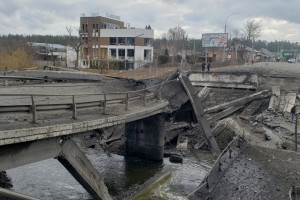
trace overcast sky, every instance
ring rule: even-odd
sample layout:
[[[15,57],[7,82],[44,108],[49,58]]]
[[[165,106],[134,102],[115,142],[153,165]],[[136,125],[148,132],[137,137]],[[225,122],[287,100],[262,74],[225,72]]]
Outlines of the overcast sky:
[[[246,23],[247,19],[254,19],[260,21],[264,27],[262,35],[260,39],[269,41],[278,40],[288,40],[292,42],[300,42],[300,0],[96,0],[92,1],[82,0],[0,0],[0,35],[15,34],[39,34],[62,35],[66,34],[65,26],[74,26],[79,27],[79,20],[82,13],[90,14],[95,12],[104,17],[108,13],[120,16],[121,20],[137,28],[143,28],[149,24],[155,31],[155,38],[159,37],[170,28],[179,25],[183,27],[188,34],[189,38],[201,38],[202,33],[211,33],[224,32],[226,17],[233,13],[239,13],[228,17],[227,24],[227,32],[233,36],[232,29],[239,29]]]

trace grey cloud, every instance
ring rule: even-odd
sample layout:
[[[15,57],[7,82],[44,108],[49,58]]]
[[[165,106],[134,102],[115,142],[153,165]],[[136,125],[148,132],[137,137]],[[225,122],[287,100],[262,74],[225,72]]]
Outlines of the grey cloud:
[[[29,33],[65,34],[65,26],[70,25],[79,24],[80,13],[98,13],[103,16],[108,12],[120,16],[123,21],[139,28],[144,28],[146,24],[150,24],[158,32],[165,32],[170,28],[179,25],[186,27],[189,35],[201,36],[203,32],[208,31],[219,32],[224,30],[225,19],[230,13],[239,12],[240,14],[235,16],[231,16],[227,22],[228,30],[241,27],[245,23],[246,19],[257,17],[265,17],[278,20],[285,20],[291,23],[294,23],[300,27],[300,15],[297,13],[300,6],[300,0],[291,0],[287,1],[281,0],[242,0],[238,1],[234,0],[159,0],[155,1],[115,0],[97,0],[92,2],[83,0],[54,0],[50,1],[42,0],[0,0],[0,34],[8,34],[11,30]],[[14,27],[17,23],[18,28]]]

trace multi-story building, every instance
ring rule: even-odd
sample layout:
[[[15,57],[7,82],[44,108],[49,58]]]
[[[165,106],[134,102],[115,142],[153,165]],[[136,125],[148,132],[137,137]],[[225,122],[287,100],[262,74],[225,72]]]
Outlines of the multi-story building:
[[[91,66],[97,66],[101,63],[108,63],[112,61],[118,61],[128,63],[128,68],[138,68],[145,64],[153,62],[153,44],[154,32],[148,25],[145,29],[141,29],[126,27],[124,27],[124,22],[122,22],[117,19],[112,19],[95,15],[88,17],[84,16],[80,18],[81,29],[80,30],[80,37],[83,44],[81,47],[80,64],[81,67],[88,68]]]

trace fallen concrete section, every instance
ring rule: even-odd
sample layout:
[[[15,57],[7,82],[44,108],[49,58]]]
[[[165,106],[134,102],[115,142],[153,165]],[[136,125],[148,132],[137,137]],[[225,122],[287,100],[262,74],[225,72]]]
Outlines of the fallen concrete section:
[[[84,154],[77,146],[72,140],[64,141],[61,145],[61,139],[58,137],[43,140],[39,140],[32,142],[27,142],[9,145],[0,146],[0,161],[0,171],[2,171],[18,167],[24,165],[56,157],[58,157],[58,159],[68,170],[81,185],[96,199],[110,200],[111,199],[107,191],[107,189],[100,175],[87,158]],[[6,196],[11,194],[5,194]],[[7,197],[13,197],[12,195]],[[21,197],[16,199],[22,199]],[[1,191],[0,194],[1,197]]]
[[[254,100],[267,98],[268,96],[269,98],[270,94],[268,90],[265,90],[258,92],[245,97],[239,98],[234,100],[230,102],[228,102],[215,106],[209,108],[204,110],[207,113],[212,113],[217,112],[223,110],[232,106],[236,107],[239,106],[244,105]]]
[[[228,108],[208,118],[208,120],[210,124],[214,122],[216,122],[221,119],[226,117],[234,113],[244,107],[242,106],[238,106],[234,107],[232,106]]]
[[[249,119],[257,110],[261,105],[264,102],[260,100],[254,100],[256,101],[252,101],[244,110],[240,116],[241,118],[245,119]]]
[[[2,171],[18,167],[24,165],[40,161],[58,156],[61,151],[60,140],[59,138],[53,138],[49,139],[41,140],[38,141],[21,143],[10,145],[0,146],[0,153],[1,151],[0,158],[0,171]]]
[[[283,112],[284,111],[287,112],[291,112],[291,108],[295,105],[296,97],[297,97],[296,93],[288,93],[286,97],[286,101],[284,102],[286,102],[284,108]]]
[[[280,99],[280,87],[278,86],[272,86],[272,96],[271,96],[268,109],[278,110],[279,109]]]
[[[246,73],[237,73],[215,72],[201,72],[191,71],[189,77],[187,78],[189,78],[193,86],[211,87],[224,88],[248,89],[252,90],[256,90],[256,89],[258,85],[258,77],[256,74]]]
[[[219,146],[218,145],[215,139],[212,134],[212,131],[209,125],[209,123],[206,116],[205,115],[203,107],[202,108],[201,102],[194,88],[188,78],[181,75],[179,77],[180,81],[189,97],[191,103],[198,123],[202,125],[201,126],[206,137],[208,143],[212,149],[212,150],[215,154],[219,154],[220,152]]]
[[[143,184],[143,188],[142,191],[141,191],[130,200],[139,200],[144,198],[156,188],[163,184],[165,182],[169,179],[170,179],[171,175],[171,169],[169,169],[167,168]]]
[[[1,188],[0,189],[0,199],[5,199],[9,200],[11,199],[15,200],[13,199],[22,200],[39,200],[39,199],[29,196],[18,193],[7,189]]]
[[[206,177],[203,180],[198,188],[193,192],[186,197],[190,200],[208,199],[218,183],[228,169],[238,156],[242,150],[241,146],[242,144],[242,140],[240,136],[241,135],[237,135],[228,145],[221,153]]]
[[[201,101],[204,101],[208,95],[211,89],[212,88],[208,88],[206,85],[198,94],[198,98],[199,97]]]
[[[62,152],[57,158],[61,164],[65,166],[65,167],[82,186],[92,195],[94,199],[101,200],[112,200],[111,196],[109,195],[108,190],[104,183],[103,179],[99,172],[94,168],[92,164],[86,156],[72,140],[67,140],[62,143]]]

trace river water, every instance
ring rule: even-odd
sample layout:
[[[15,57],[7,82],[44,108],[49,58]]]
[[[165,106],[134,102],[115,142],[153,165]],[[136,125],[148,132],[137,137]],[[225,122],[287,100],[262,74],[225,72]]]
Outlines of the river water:
[[[167,168],[171,168],[171,177],[164,183],[152,191],[148,196],[143,198],[143,200],[156,200],[163,199],[181,200],[198,186],[209,170],[209,165],[207,163],[209,157],[201,152],[195,151],[184,158],[183,164],[177,164],[171,163],[166,157],[162,163],[155,163],[135,158],[125,158],[119,155],[100,153],[93,149],[86,149],[85,152],[87,156],[103,177],[111,195],[114,196],[119,196],[135,185],[140,185],[156,174]],[[60,200],[93,199],[85,190],[68,172],[56,159],[50,159],[35,163],[16,168],[6,171],[11,178],[13,183],[13,190],[25,194],[38,198],[47,200],[53,199]]]

